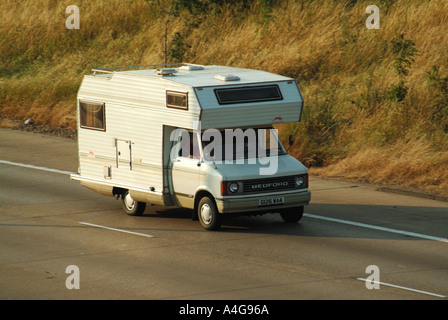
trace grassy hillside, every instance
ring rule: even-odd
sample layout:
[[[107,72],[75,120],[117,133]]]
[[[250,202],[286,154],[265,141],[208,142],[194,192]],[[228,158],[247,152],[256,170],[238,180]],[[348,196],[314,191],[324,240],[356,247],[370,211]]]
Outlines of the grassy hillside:
[[[30,117],[39,123],[75,129],[76,92],[83,75],[96,67],[139,65],[181,61],[202,64],[218,64],[261,69],[297,78],[305,99],[303,122],[279,126],[282,137],[294,133],[296,140],[292,154],[309,166],[313,173],[330,176],[342,176],[386,183],[394,183],[448,193],[448,2],[444,0],[375,0],[380,10],[381,25],[379,30],[368,30],[365,25],[367,7],[372,1],[342,1],[306,0],[286,1],[264,0],[240,1],[216,0],[165,0],[155,1],[133,0],[66,0],[1,0],[0,8],[0,126],[6,118],[23,120]],[[80,10],[80,29],[67,30],[65,8],[76,4]],[[165,29],[167,33],[167,49],[165,54]]]

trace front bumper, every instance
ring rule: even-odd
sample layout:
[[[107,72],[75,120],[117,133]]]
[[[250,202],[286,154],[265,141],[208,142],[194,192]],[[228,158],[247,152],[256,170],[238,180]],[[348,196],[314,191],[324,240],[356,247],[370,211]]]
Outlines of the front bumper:
[[[275,212],[280,209],[308,205],[311,199],[311,192],[307,190],[301,190],[299,191],[289,192],[254,194],[243,196],[229,196],[218,199],[216,199],[217,208],[220,213],[248,213],[246,214],[261,212]],[[279,198],[281,196],[284,200],[283,204],[263,206],[259,204],[260,199]]]

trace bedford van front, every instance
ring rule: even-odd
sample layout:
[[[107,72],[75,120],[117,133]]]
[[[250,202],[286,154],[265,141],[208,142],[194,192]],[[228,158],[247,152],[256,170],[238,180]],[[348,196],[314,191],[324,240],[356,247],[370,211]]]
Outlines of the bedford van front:
[[[279,140],[275,129],[269,128],[263,128],[255,130],[255,140],[245,131],[244,139],[225,139],[218,148],[218,142],[213,148],[208,144],[203,142],[203,162],[208,163],[206,171],[205,180],[212,185],[217,211],[222,214],[230,213],[252,215],[268,213],[279,213],[286,222],[298,222],[303,215],[303,209],[305,205],[309,204],[311,196],[308,186],[308,170],[304,165],[287,153]],[[199,205],[197,209],[199,218],[203,226],[208,228],[208,223],[212,221],[210,204],[206,204],[204,209]],[[221,138],[226,134],[221,129]],[[221,152],[220,156],[215,154]]]

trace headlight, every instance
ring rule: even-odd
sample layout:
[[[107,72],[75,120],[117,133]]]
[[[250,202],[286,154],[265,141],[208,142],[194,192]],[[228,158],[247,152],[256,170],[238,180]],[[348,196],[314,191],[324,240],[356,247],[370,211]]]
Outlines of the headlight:
[[[228,189],[229,187],[229,191],[233,193],[237,192],[239,190],[239,186],[238,183],[230,183]]]
[[[299,188],[304,188],[306,185],[306,178],[303,176],[298,176],[300,177],[296,177],[296,186]]]

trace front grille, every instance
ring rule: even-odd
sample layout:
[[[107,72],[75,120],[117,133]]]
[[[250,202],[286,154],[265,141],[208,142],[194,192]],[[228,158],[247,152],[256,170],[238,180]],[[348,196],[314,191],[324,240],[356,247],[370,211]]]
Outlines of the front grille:
[[[296,188],[295,183],[295,176],[287,176],[285,177],[280,177],[260,179],[247,180],[243,182],[243,192],[247,194],[248,193],[253,193],[268,192],[286,190],[291,190]]]

